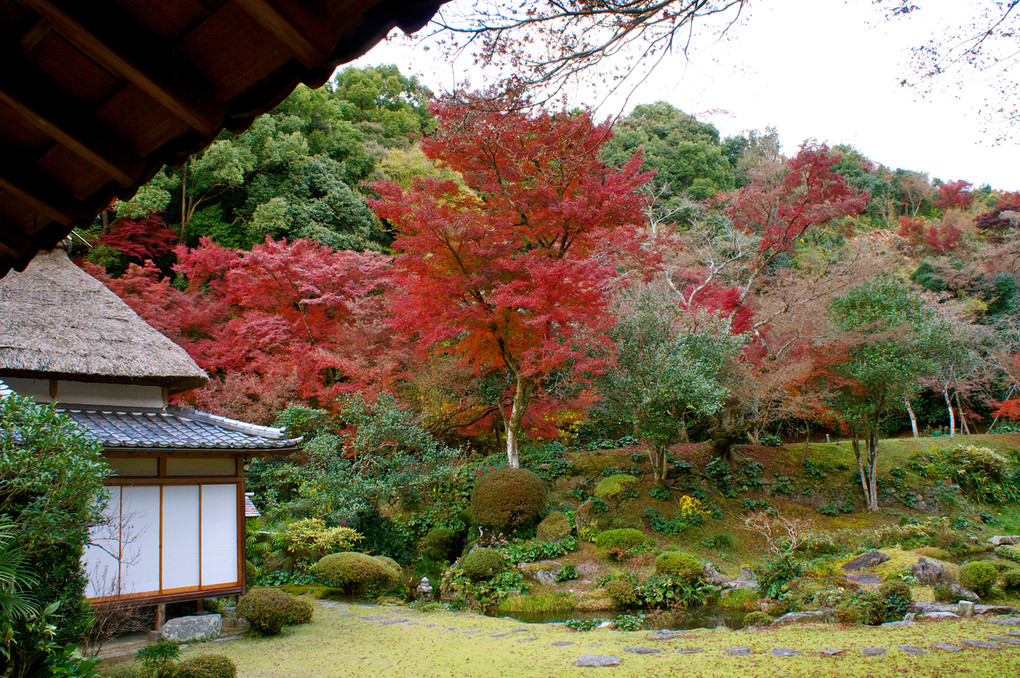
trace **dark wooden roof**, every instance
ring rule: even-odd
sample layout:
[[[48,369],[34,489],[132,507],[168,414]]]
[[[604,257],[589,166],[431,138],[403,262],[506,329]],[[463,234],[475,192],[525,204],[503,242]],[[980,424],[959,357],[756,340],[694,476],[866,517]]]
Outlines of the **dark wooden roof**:
[[[0,277],[13,268],[22,270],[39,249],[51,249],[75,227],[89,225],[114,196],[125,200],[165,164],[177,164],[213,141],[222,128],[238,132],[287,96],[300,82],[316,88],[328,80],[336,66],[362,55],[396,26],[409,33],[423,26],[445,0],[5,0],[0,0]]]

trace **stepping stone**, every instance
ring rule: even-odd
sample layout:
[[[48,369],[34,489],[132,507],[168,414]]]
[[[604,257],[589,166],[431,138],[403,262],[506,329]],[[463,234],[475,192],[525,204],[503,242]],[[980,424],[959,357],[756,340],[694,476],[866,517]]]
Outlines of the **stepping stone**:
[[[419,625],[419,622],[413,621],[408,621],[403,624],[403,625],[408,626],[415,626]]]
[[[702,648],[679,648],[676,652],[681,655],[685,655],[702,653],[706,651]]]
[[[580,667],[611,667],[618,666],[621,661],[620,657],[605,655],[596,655],[586,654],[575,660],[574,665]]]
[[[405,618],[398,618],[396,619],[390,619],[383,621],[378,622],[381,625],[391,625],[408,622],[409,620]]]
[[[939,620],[959,620],[960,616],[952,612],[936,611],[925,613],[920,619]]]
[[[851,574],[846,575],[846,579],[857,584],[868,585],[881,583],[882,579],[880,576],[872,574]]]
[[[521,633],[529,631],[529,627],[516,627],[512,629],[509,631],[512,633]]]
[[[342,614],[334,615],[341,618],[357,617],[360,615],[357,613],[346,613]]]
[[[882,627],[905,627],[914,626],[916,622],[904,620],[902,621],[887,622],[880,625]]]
[[[882,656],[887,654],[888,652],[887,648],[881,647],[863,647],[862,650],[862,654],[867,657]]]
[[[976,640],[966,639],[961,641],[965,645],[973,647],[988,649],[1002,649],[997,645],[991,642]]]
[[[1007,635],[1020,637],[1020,631],[1006,631]]]
[[[454,627],[444,627],[444,630],[449,631],[455,631],[459,630],[458,627],[452,626]]]
[[[425,628],[434,628],[438,625],[434,623],[430,623],[430,624],[425,625]]]
[[[556,641],[551,644],[552,646],[557,647],[564,647],[569,646],[575,644],[573,641]]]
[[[746,646],[737,646],[728,648],[724,651],[728,654],[736,656],[744,656],[751,655],[753,652],[751,648]]]
[[[598,647],[603,645],[603,643],[601,642],[596,642],[586,645],[589,647]]]
[[[678,637],[685,636],[685,632],[668,629],[661,629],[649,634],[646,638],[647,640],[654,641],[669,640]]]
[[[993,623],[1003,625],[1020,625],[1020,617],[1009,617],[1011,618],[989,619]]]
[[[477,629],[471,629],[463,632],[462,634],[478,634],[482,633],[482,631]]]
[[[923,655],[930,653],[926,650],[919,647],[906,645],[894,645],[894,647],[908,654],[915,655]]]
[[[389,615],[369,615],[360,617],[361,619],[366,620],[378,620],[387,619]]]
[[[820,651],[821,655],[826,656],[836,656],[844,653],[846,650],[842,649],[824,648]]]
[[[538,640],[538,638],[536,637],[525,637],[527,638],[522,638],[517,641],[517,642],[521,643],[525,642],[529,642]]]
[[[660,649],[653,648],[637,647],[625,647],[623,651],[642,655],[657,654],[661,653]]]
[[[949,652],[957,652],[963,649],[959,646],[955,645],[946,643],[936,643],[932,646],[938,649]]]
[[[496,634],[492,634],[488,637],[493,638],[501,638],[506,637],[510,634],[506,633],[494,633]]]
[[[1020,638],[1011,637],[995,636],[988,636],[990,640],[1008,644],[1020,645]]]
[[[792,649],[786,648],[775,648],[771,651],[772,656],[778,657],[795,656],[799,656],[800,652]]]

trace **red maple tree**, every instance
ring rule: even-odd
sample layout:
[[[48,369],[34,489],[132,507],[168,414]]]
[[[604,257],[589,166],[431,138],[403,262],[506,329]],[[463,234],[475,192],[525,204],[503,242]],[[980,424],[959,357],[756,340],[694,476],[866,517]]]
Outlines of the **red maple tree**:
[[[438,130],[421,144],[426,155],[463,175],[464,188],[450,181],[418,178],[407,191],[387,181],[372,185],[382,196],[372,204],[377,213],[396,227],[396,327],[417,338],[422,348],[454,354],[478,376],[495,377],[506,385],[498,409],[506,436],[508,464],[518,466],[518,445],[531,404],[550,401],[552,377],[581,374],[604,366],[611,349],[606,332],[612,321],[606,297],[616,278],[614,263],[622,254],[634,254],[638,248],[637,226],[644,220],[644,201],[638,190],[651,176],[638,170],[642,160],[637,155],[622,168],[609,167],[597,160],[600,146],[610,137],[609,123],[595,124],[587,113],[505,113],[475,105],[448,103],[432,106]]]

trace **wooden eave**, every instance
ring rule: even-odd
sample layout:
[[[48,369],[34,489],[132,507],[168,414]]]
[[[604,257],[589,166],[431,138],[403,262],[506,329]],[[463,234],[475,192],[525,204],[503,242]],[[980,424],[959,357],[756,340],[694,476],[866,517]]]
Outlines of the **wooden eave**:
[[[0,278],[13,268],[21,271],[38,251],[50,249],[77,227],[88,227],[113,198],[128,199],[164,165],[179,165],[190,155],[209,145],[224,128],[234,133],[247,128],[256,117],[276,106],[300,83],[316,88],[327,81],[336,67],[365,53],[395,27],[411,33],[426,24],[445,0],[94,0],[0,0]]]

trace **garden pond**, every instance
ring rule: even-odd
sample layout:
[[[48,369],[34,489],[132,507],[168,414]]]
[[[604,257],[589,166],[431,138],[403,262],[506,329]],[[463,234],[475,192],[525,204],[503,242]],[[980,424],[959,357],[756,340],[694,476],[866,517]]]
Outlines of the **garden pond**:
[[[676,630],[684,630],[725,627],[735,631],[745,627],[744,619],[751,611],[730,609],[710,605],[678,609],[670,613],[650,614],[645,615],[645,628],[652,629],[666,628]],[[617,614],[604,611],[571,611],[528,612],[513,613],[510,617],[525,623],[561,624],[569,620],[612,620]],[[625,614],[637,615],[639,611],[630,611]]]

